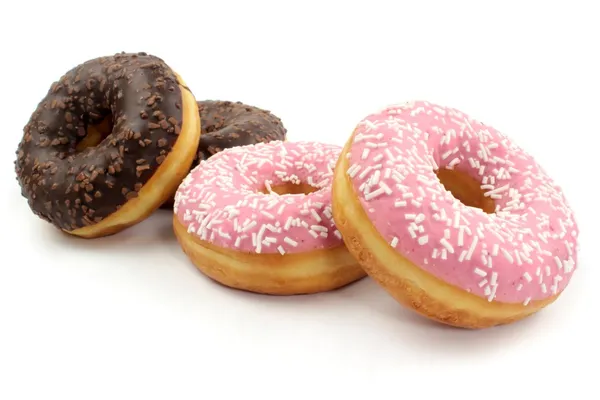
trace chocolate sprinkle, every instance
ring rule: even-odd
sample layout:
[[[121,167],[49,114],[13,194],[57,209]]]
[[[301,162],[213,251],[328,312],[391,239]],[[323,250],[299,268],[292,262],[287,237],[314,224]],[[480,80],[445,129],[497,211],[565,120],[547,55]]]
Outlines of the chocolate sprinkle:
[[[15,170],[21,190],[34,214],[60,228],[68,231],[100,222],[120,208],[127,200],[135,197],[141,188],[152,176],[175,143],[183,121],[181,108],[182,94],[175,74],[162,59],[145,53],[121,53],[87,61],[69,71],[51,86],[47,94],[38,105],[24,129],[23,136],[16,152]],[[100,124],[106,118],[111,118],[113,129],[98,145],[78,150],[77,145],[82,141],[89,126]]]
[[[197,101],[201,120],[201,134],[199,148],[191,168],[195,167],[202,161],[227,148],[260,143],[265,143],[278,140],[285,140],[287,131],[280,119],[269,111],[263,109],[238,102],[211,100]],[[161,208],[171,208],[175,199],[171,198],[161,206]]]

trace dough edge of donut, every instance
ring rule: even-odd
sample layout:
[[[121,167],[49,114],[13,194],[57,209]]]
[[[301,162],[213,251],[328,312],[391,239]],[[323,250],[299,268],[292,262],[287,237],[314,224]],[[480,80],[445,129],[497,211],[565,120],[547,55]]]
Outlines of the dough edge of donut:
[[[347,250],[343,243],[334,248],[300,253],[288,253],[284,255],[277,253],[258,254],[241,252],[212,245],[188,233],[185,227],[174,213],[173,218],[173,229],[183,251],[197,269],[213,280],[229,288],[267,295],[290,295],[311,294],[335,290],[356,282],[367,276],[365,272]]]
[[[387,291],[396,301],[423,316],[435,321],[455,327],[471,329],[479,329],[512,323],[532,315],[555,301],[561,293],[552,296],[542,300],[532,301],[526,306],[521,303],[512,303],[492,302],[446,282],[419,267],[394,250],[382,237],[369,220],[347,175],[348,163],[347,155],[352,144],[356,132],[353,132],[343,148],[334,171],[332,194],[332,213],[336,224],[350,253],[357,259],[368,275]]]
[[[169,198],[170,194],[174,193],[189,171],[198,148],[201,134],[200,129],[201,123],[196,98],[179,74],[174,72],[182,94],[182,128],[175,144],[163,162],[153,175],[139,191],[138,196],[124,203],[121,208],[98,223],[69,231],[63,230],[64,232],[74,236],[89,239],[107,236],[120,232],[145,220]]]

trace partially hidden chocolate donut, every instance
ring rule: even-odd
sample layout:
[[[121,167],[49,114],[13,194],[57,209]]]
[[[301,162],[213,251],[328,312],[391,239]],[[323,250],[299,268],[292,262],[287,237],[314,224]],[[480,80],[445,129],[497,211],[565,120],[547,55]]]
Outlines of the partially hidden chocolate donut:
[[[287,130],[279,117],[267,110],[239,102],[213,100],[197,101],[201,122],[201,137],[197,153],[191,168],[195,167],[202,161],[227,148],[259,143],[267,143],[273,141],[282,141],[286,139]],[[162,208],[171,208],[173,204],[173,196],[163,204]]]
[[[271,141],[285,140],[287,131],[281,120],[270,111],[238,102],[208,100],[197,102],[201,118],[201,128],[202,134],[197,155],[193,164],[193,168],[201,161],[208,158],[223,149],[251,144],[272,142]]]
[[[198,108],[194,96],[179,76],[160,58],[144,53],[121,53],[87,61],[70,70],[52,85],[31,116],[18,146],[15,168],[21,191],[34,214],[64,231],[77,236],[91,238],[114,234],[143,220],[162,204],[177,187],[188,172],[196,155],[200,137],[200,124]]]

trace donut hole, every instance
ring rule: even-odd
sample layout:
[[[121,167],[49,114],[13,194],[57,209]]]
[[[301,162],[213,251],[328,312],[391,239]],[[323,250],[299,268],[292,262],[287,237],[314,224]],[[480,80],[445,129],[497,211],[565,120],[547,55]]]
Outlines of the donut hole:
[[[112,115],[108,114],[99,124],[93,124],[88,125],[86,131],[86,135],[77,143],[76,147],[76,151],[82,151],[90,147],[94,147],[101,143],[113,130],[113,120]]]
[[[302,182],[298,184],[289,182],[283,184],[271,186],[270,190],[265,186],[259,191],[266,194],[276,194],[281,195],[292,194],[290,195],[302,194],[307,195],[311,193],[315,192],[319,189],[308,184]]]
[[[485,213],[492,214],[495,210],[495,204],[494,200],[484,195],[484,191],[482,190],[478,181],[466,173],[462,171],[454,169],[441,169],[436,172],[437,177],[446,190],[447,190],[457,199],[467,206],[482,209]]]

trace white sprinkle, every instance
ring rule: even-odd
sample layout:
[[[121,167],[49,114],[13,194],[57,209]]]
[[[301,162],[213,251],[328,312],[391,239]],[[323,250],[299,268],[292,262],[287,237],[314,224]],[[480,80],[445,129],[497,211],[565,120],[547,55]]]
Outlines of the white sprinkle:
[[[532,279],[531,275],[527,272],[526,271],[523,275],[523,277],[528,281],[526,282],[531,282],[532,280]]]
[[[440,216],[442,220],[442,221],[446,221],[447,219],[447,217],[446,212],[444,208],[442,208],[440,212]]]
[[[328,229],[326,227],[319,225],[311,225],[310,228],[316,231],[321,232],[328,232]]]
[[[285,254],[285,251],[281,245],[280,244],[277,248],[280,254],[283,255]]]
[[[362,179],[364,179],[366,176],[373,168],[372,166],[368,166],[359,174],[359,178]]]
[[[337,238],[341,240],[342,238],[342,236],[339,230],[336,229],[334,232],[334,234]]]
[[[514,253],[517,261],[517,265],[522,265],[522,261],[520,256],[520,252],[516,249],[515,248]]]
[[[567,250],[569,256],[571,257],[573,254],[572,255],[572,250],[569,242],[565,241],[564,242],[565,246]]]
[[[491,289],[489,285],[485,287],[484,291],[484,295],[486,296],[490,296],[492,292],[491,293]]]
[[[397,237],[393,237],[392,242],[391,240],[391,245],[394,249],[396,247],[398,243],[398,239]]]
[[[385,193],[385,190],[381,187],[377,189],[376,190],[365,195],[365,200],[371,200]]]
[[[264,183],[265,187],[269,193],[272,193],[272,189],[270,183],[270,181],[266,180]]]
[[[253,228],[257,225],[257,222],[253,220],[254,221],[252,221],[242,228],[241,232],[245,232]]]
[[[454,223],[453,227],[456,229],[459,228],[460,214],[460,212],[459,211],[455,211],[454,216]]]
[[[545,293],[543,294],[547,293],[547,288],[545,283],[542,283],[541,286],[542,293]]]
[[[312,237],[316,239],[317,238],[318,238],[319,235],[314,231],[312,230],[310,230],[308,231],[311,236],[314,236]]]
[[[394,204],[395,208],[404,207],[408,204],[407,203],[406,201],[396,200]]]
[[[446,249],[442,249],[441,253],[441,257],[444,261],[445,260],[447,259],[447,251]]]
[[[357,164],[354,164],[348,169],[347,174],[352,178],[354,178],[361,168],[361,166]]]
[[[473,253],[477,245],[478,239],[478,237],[474,235],[473,240],[469,248],[466,258],[468,260],[470,260]]]
[[[424,235],[420,237],[419,236],[418,243],[421,245],[426,245],[424,244],[428,243],[428,235]]]
[[[379,185],[380,188],[384,190],[384,192],[388,195],[392,194],[392,191],[387,184],[384,183],[386,182],[380,182]]]
[[[488,297],[488,301],[490,302],[495,298],[496,294],[496,293],[498,286],[494,284],[492,284],[492,287],[491,292]]]
[[[531,297],[527,297],[523,304],[525,305],[523,306],[527,306],[530,302],[532,298]]]
[[[565,261],[563,264],[564,270],[567,274],[572,272],[574,268],[575,264],[574,259],[573,261],[571,257],[569,260],[565,260]]]
[[[487,276],[487,272],[477,267],[474,270],[475,273],[480,276],[483,277]]]
[[[467,250],[463,250],[460,255],[459,258],[459,262],[463,262],[464,259],[467,253]]]
[[[375,185],[379,183],[380,176],[381,174],[380,170],[377,170],[371,175],[370,180],[370,185]]]
[[[455,167],[456,165],[460,163],[461,160],[457,157],[458,158],[454,158],[448,165],[447,168],[451,169]]]
[[[239,236],[236,238],[235,245],[234,243],[235,247],[239,247],[240,245],[241,240],[241,236]]]
[[[286,236],[287,237],[284,237],[283,241],[288,244],[294,247],[297,247],[298,243],[292,239]]]
[[[501,247],[501,251],[505,258],[512,264],[514,263],[514,260],[512,256],[506,249],[502,248]]]
[[[557,256],[554,256],[554,259],[559,270],[560,270],[564,267],[563,266],[561,259]]]
[[[454,253],[454,249],[450,243],[445,239],[447,238],[442,238],[441,237],[440,242],[445,248],[448,252],[452,254]]]
[[[484,236],[483,231],[479,225],[476,229],[477,235],[480,237],[478,238],[484,239]]]
[[[362,153],[361,159],[364,160],[366,160],[368,157],[370,151],[369,148],[365,148]]]
[[[447,227],[444,231],[444,238],[446,239],[450,239],[450,231]]]
[[[416,239],[417,236],[415,232],[415,228],[413,226],[409,226],[408,229],[409,233],[411,237],[411,238]]]
[[[384,151],[387,156],[389,160],[393,161],[395,158],[389,149],[390,148],[386,148]]]
[[[317,222],[321,222],[322,220],[320,216],[318,214],[314,209],[312,209],[310,210],[313,217]]]
[[[496,243],[493,245],[492,254],[494,257],[498,256],[499,249],[499,245]]]
[[[523,284],[519,283],[519,284],[516,288],[517,291],[521,291],[523,287]]]
[[[272,214],[266,211],[262,210],[259,212],[265,216],[270,219],[275,219],[275,216]]]
[[[464,226],[460,226],[459,228],[458,239],[458,246],[461,247],[464,245]]]
[[[484,286],[488,283],[488,280],[486,279],[481,280],[478,284],[478,285],[480,288]]]
[[[421,213],[419,213],[415,218],[415,223],[418,224],[419,224],[425,220],[425,215]]]
[[[490,284],[495,286],[496,284],[497,286],[497,278],[498,274],[497,272],[493,272],[491,276]]]

